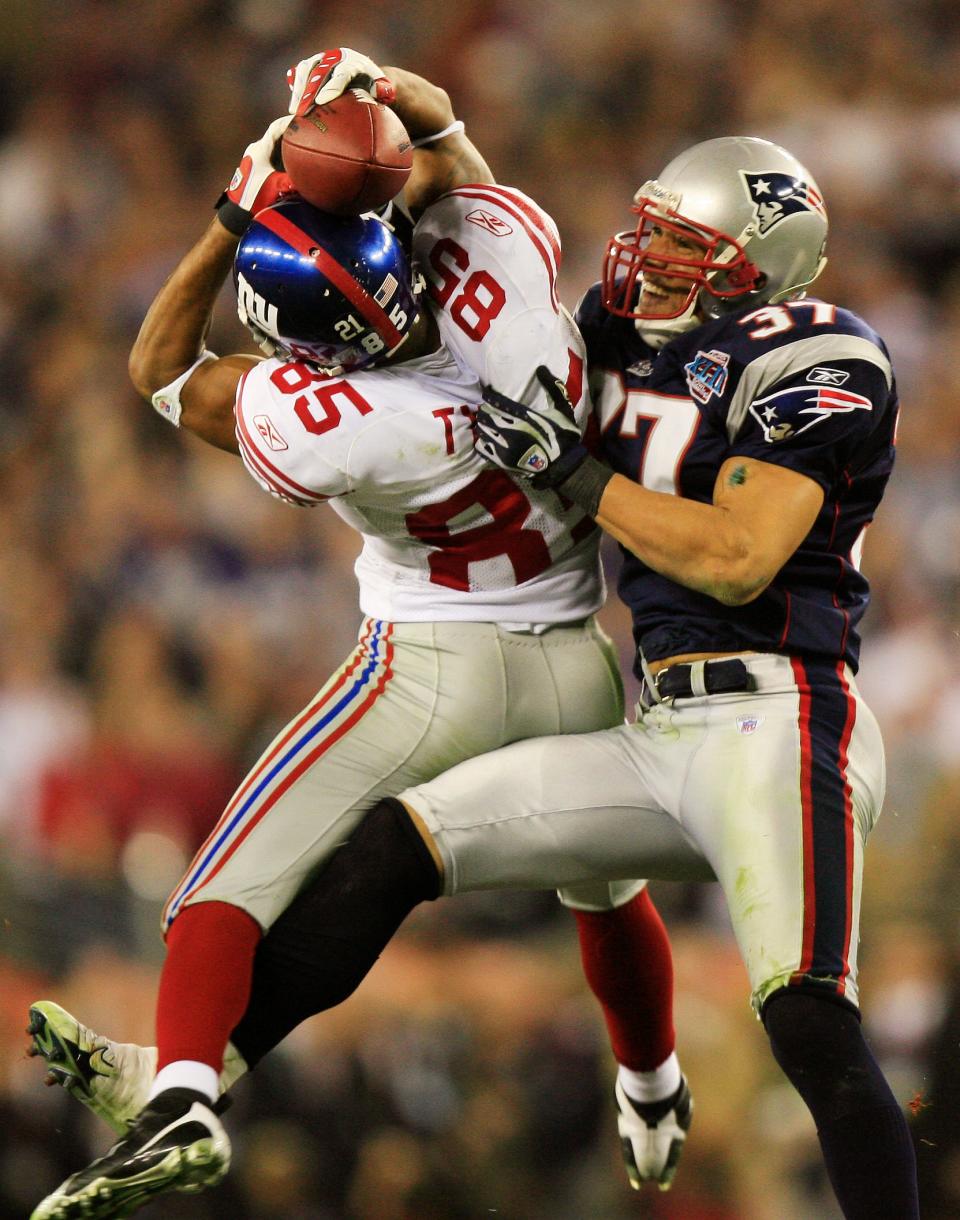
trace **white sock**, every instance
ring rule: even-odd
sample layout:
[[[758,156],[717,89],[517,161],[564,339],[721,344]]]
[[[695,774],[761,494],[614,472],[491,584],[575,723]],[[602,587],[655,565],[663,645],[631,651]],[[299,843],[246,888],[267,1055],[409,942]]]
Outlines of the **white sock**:
[[[186,1088],[205,1094],[212,1104],[219,1095],[219,1074],[213,1067],[199,1061],[181,1060],[168,1064],[158,1072],[149,1091],[147,1101],[151,1101],[160,1093],[171,1088]]]
[[[676,1092],[681,1083],[681,1073],[677,1056],[674,1051],[661,1065],[650,1071],[637,1071],[618,1065],[618,1077],[623,1089],[632,1100],[645,1104],[666,1099]]]

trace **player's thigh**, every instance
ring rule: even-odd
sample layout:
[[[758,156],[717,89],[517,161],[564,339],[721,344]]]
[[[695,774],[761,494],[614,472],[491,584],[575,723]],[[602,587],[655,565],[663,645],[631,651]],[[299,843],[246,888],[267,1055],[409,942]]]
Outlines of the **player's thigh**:
[[[377,620],[365,620],[357,648],[309,704],[277,735],[245,778],[167,904],[163,919],[167,924],[185,904],[200,901],[222,900],[245,908],[265,927],[273,922],[312,871],[348,836],[362,815],[379,797],[392,794],[413,780],[433,774],[425,747],[434,729],[443,658],[416,640],[408,646],[403,630]],[[441,738],[434,767],[440,770],[448,744],[445,733],[433,734]],[[410,762],[419,756],[419,768]]]
[[[440,853],[445,871],[445,894],[495,888],[554,888],[586,882],[650,876],[672,879],[712,879],[712,872],[695,844],[646,783],[635,750],[640,741],[632,726],[623,725],[602,732],[531,739],[468,761],[432,781],[400,793],[400,798],[422,818]]]
[[[582,626],[551,629],[539,635],[501,631],[508,695],[507,741],[563,733],[585,733],[622,724],[624,720],[623,686],[616,651],[612,643],[592,618]]]
[[[746,697],[710,698],[707,736],[684,790],[680,817],[704,850],[724,888],[734,928],[751,981],[753,1001],[757,1009],[776,988],[787,984],[825,990],[857,1003],[857,942],[865,839],[879,811],[883,787],[882,745],[874,718],[858,698],[849,677],[827,667],[812,667],[809,681],[798,686],[789,674],[781,687]],[[678,705],[678,728],[693,714]]]
[[[303,711],[277,736],[248,775],[166,906],[165,923],[189,902],[220,900],[241,906],[268,927],[315,869],[348,837],[365,811],[378,801],[509,740],[517,688],[522,686],[531,703],[525,729],[532,734],[551,732],[558,719],[556,678],[548,666],[534,663],[543,646],[528,635],[523,644],[504,648],[504,633],[493,623],[390,624],[366,619],[356,651]],[[578,671],[589,692],[587,722],[609,723],[620,703],[602,641],[584,627],[553,630],[554,646],[580,658]]]

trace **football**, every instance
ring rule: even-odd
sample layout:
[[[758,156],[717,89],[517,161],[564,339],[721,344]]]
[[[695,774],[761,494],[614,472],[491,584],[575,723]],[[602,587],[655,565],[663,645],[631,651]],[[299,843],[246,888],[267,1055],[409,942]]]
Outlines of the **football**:
[[[403,187],[411,170],[413,147],[407,131],[395,113],[361,89],[350,89],[327,104],[316,107],[307,115],[294,117],[283,134],[281,148],[284,167],[298,193],[319,209],[335,214],[352,215],[377,208],[390,201]]]

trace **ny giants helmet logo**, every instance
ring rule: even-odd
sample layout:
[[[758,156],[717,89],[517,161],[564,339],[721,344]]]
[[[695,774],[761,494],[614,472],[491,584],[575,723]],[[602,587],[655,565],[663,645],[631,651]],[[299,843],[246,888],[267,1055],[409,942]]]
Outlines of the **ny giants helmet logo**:
[[[782,172],[759,173],[740,171],[749,198],[754,207],[758,225],[758,237],[763,238],[778,224],[788,216],[806,212],[814,212],[825,218],[826,213],[822,198],[814,187],[801,179]]]

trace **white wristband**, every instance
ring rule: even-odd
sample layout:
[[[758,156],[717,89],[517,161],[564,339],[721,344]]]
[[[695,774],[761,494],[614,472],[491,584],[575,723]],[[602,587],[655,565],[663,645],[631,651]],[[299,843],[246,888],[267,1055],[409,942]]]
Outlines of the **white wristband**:
[[[213,353],[204,349],[196,361],[170,384],[162,388],[153,394],[151,400],[152,405],[158,413],[176,427],[179,427],[182,411],[180,400],[180,394],[184,385],[197,368],[206,362],[219,358]]]
[[[462,133],[465,129],[463,121],[457,120],[441,131],[431,135],[417,139],[412,141],[412,147],[417,148],[438,141],[446,136]]]

